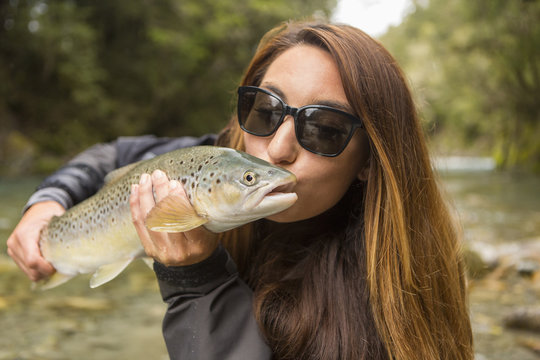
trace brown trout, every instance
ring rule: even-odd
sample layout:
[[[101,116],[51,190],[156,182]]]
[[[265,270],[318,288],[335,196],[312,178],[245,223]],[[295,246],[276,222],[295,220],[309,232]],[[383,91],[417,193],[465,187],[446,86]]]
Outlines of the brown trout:
[[[48,289],[59,285],[79,274],[93,273],[89,286],[94,288],[111,280],[124,270],[134,259],[144,257],[145,253],[132,223],[129,201],[132,184],[138,184],[141,175],[159,169],[166,173],[170,180],[177,180],[183,184],[190,203],[182,202],[181,197],[172,195],[159,202],[147,216],[146,225],[150,230],[168,232],[183,232],[202,225],[212,232],[222,232],[284,210],[294,204],[297,198],[295,192],[290,192],[296,182],[294,174],[250,155],[233,149],[210,146],[199,146],[174,151],[118,169],[107,175],[104,187],[93,196],[66,211],[63,215],[52,218],[48,225],[42,230],[39,243],[43,256],[56,268],[56,273],[37,286],[43,289]]]

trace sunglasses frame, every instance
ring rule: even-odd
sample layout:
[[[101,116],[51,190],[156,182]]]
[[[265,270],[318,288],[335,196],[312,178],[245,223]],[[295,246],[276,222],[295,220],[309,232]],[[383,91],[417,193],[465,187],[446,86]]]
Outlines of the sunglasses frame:
[[[354,133],[357,128],[363,128],[363,122],[360,118],[341,110],[325,105],[308,105],[298,108],[292,107],[287,104],[277,95],[265,89],[254,86],[242,86],[238,88],[237,116],[240,127],[244,131],[255,136],[266,137],[270,136],[276,132],[283,122],[287,115],[291,115],[294,120],[295,135],[298,142],[303,148],[318,155],[329,157],[335,157],[341,154],[348,144]],[[298,114],[302,111],[309,109],[319,109],[337,113],[351,120],[352,126],[348,136],[344,142],[343,146],[335,153],[323,153],[307,148],[302,142],[298,134]],[[267,134],[261,134],[255,133],[245,128],[240,118],[240,97],[248,92],[261,92],[278,100],[283,109],[281,116],[275,127]]]

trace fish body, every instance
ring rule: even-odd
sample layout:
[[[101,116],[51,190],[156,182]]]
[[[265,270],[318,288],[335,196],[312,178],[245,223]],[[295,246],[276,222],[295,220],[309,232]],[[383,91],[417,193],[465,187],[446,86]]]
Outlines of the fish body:
[[[291,206],[297,200],[297,195],[289,191],[296,182],[295,176],[287,170],[272,165],[260,159],[233,149],[210,146],[198,146],[174,151],[118,169],[107,175],[104,187],[93,196],[68,210],[61,216],[53,217],[47,226],[42,230],[39,243],[42,254],[55,268],[57,272],[40,286],[43,290],[55,287],[79,274],[93,273],[90,283],[90,287],[96,287],[114,278],[136,258],[144,257],[145,253],[132,222],[129,201],[132,184],[138,184],[141,175],[159,169],[166,173],[170,180],[182,182],[190,203],[186,204],[179,196],[169,196],[157,204],[147,216],[146,226],[153,231],[174,232],[184,232],[201,225],[213,232],[222,232],[281,211]]]

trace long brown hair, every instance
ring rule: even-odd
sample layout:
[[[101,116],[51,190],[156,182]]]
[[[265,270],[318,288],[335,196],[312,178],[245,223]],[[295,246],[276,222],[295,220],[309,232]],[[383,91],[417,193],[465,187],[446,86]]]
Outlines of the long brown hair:
[[[355,113],[363,119],[371,148],[367,181],[354,183],[338,205],[311,223],[276,225],[264,220],[224,235],[223,241],[235,259],[243,275],[255,292],[255,315],[277,359],[473,359],[472,336],[466,303],[466,286],[457,232],[438,188],[410,92],[399,66],[383,46],[358,29],[343,25],[287,23],[272,30],[263,38],[242,80],[240,85],[259,85],[267,69],[274,59],[289,48],[302,44],[317,46],[331,54],[337,65],[348,101]],[[234,116],[217,142],[243,150],[241,131]],[[315,224],[332,224],[312,231]]]

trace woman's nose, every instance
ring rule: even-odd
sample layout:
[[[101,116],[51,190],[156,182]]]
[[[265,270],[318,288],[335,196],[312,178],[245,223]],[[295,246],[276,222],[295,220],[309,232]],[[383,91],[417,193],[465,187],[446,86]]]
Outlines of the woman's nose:
[[[294,120],[292,116],[288,115],[284,120],[280,127],[276,131],[268,145],[267,151],[270,161],[275,164],[285,163],[293,163],[298,155],[299,147],[295,134],[294,124]]]

